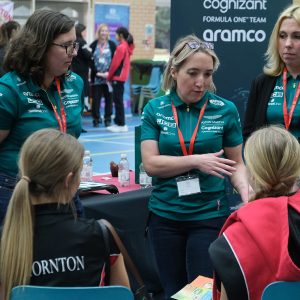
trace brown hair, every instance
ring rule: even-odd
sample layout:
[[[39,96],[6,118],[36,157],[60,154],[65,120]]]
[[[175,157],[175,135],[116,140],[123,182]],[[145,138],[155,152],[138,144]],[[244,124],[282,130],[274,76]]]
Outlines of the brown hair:
[[[43,10],[36,10],[29,18],[24,26],[20,31],[17,37],[12,40],[8,49],[4,62],[4,69],[8,71],[16,71],[20,74],[26,77],[30,75],[35,83],[40,85],[43,81],[46,67],[46,55],[54,40],[60,34],[68,33],[74,26],[75,22],[65,15],[61,13],[50,10]]]

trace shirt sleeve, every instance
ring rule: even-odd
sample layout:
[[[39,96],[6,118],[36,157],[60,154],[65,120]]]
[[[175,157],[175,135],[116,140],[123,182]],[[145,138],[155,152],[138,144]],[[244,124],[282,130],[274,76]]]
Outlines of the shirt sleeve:
[[[4,130],[8,130],[11,129],[18,116],[18,110],[17,97],[13,91],[7,87],[1,84],[0,85],[0,129]]]
[[[214,279],[218,290],[220,291],[222,282],[227,294],[228,299],[233,300],[237,300],[248,299],[247,291],[246,286],[243,275],[240,268],[238,263],[224,235],[222,235],[210,245],[209,249],[209,253],[215,272],[215,277]]]
[[[234,147],[243,143],[242,131],[239,114],[237,109],[233,102],[229,104],[231,104],[230,111],[228,117],[228,123],[227,123],[225,128],[223,146],[226,147]]]
[[[267,84],[265,87],[264,84],[265,80],[264,82],[265,75],[261,74],[258,77],[253,80],[252,80],[248,98],[246,103],[247,103],[244,115],[243,130],[244,143],[246,141],[252,132],[256,130],[257,126],[259,126],[256,121],[257,121],[257,116],[258,116],[262,115],[259,113],[260,109],[263,105],[262,102],[262,98],[258,96],[261,95],[261,89],[266,88]]]
[[[152,140],[159,141],[160,129],[156,121],[155,113],[152,106],[151,107],[150,101],[145,107],[143,111],[141,121],[142,121],[141,128],[141,141],[146,140]]]
[[[121,45],[116,48],[109,70],[109,75],[108,73],[107,81],[111,81],[116,71],[120,65],[125,55],[126,48],[125,50]]]

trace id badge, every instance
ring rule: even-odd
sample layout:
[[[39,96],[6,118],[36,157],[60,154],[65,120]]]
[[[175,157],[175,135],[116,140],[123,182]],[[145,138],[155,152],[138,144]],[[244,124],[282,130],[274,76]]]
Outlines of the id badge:
[[[194,194],[201,193],[200,181],[198,176],[196,175],[189,175],[187,176],[181,176],[176,178],[177,188],[179,197],[186,196]]]
[[[106,63],[105,62],[105,59],[102,57],[99,58],[99,63],[102,64]]]

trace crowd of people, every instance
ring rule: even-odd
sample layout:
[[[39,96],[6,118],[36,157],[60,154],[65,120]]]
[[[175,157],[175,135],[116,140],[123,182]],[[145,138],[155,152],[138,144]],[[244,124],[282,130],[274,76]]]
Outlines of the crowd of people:
[[[300,5],[290,5],[280,14],[270,37],[263,72],[252,83],[246,110],[244,124],[240,124],[239,114],[234,104],[216,93],[213,77],[220,63],[213,44],[203,41],[191,33],[176,42],[163,75],[162,89],[169,93],[148,102],[143,111],[141,130],[141,151],[144,168],[153,178],[153,188],[149,202],[148,237],[152,246],[166,300],[199,275],[214,277],[213,300],[259,300],[265,287],[273,281],[300,281],[299,190],[300,160],[299,128],[300,108],[298,101],[300,90]],[[81,116],[89,96],[88,68],[80,67],[80,59],[91,68],[92,95],[95,100],[92,105],[93,126],[97,127],[103,121],[100,112],[101,96],[105,99],[104,125],[112,132],[124,132],[128,130],[125,122],[123,101],[124,85],[129,73],[130,59],[134,46],[131,34],[123,27],[116,29],[118,46],[110,40],[107,24],[100,24],[97,33],[97,38],[89,47],[85,39],[85,26],[60,13],[47,10],[37,10],[29,18],[24,26],[7,40],[6,52],[3,66],[7,73],[0,78],[0,220],[3,224],[0,252],[0,278],[2,299],[8,300],[12,287],[23,284],[61,286],[130,285],[121,253],[110,236],[110,257],[105,257],[103,232],[97,222],[84,217],[77,191],[79,185],[84,149],[77,139],[81,132]],[[241,207],[231,214],[224,177],[228,177],[241,197]],[[39,267],[42,261],[56,264],[53,272],[42,276]],[[63,264],[63,256],[77,263],[76,273]],[[115,118],[112,126],[112,102],[115,106]],[[68,102],[61,99],[72,99],[72,106]]]
[[[72,66],[72,70],[81,76],[84,81],[85,109],[92,111],[93,126],[98,127],[102,123],[101,108],[101,100],[103,96],[105,101],[104,110],[104,125],[109,132],[127,132],[129,127],[125,124],[124,95],[124,85],[129,76],[130,68],[130,58],[134,49],[134,44],[133,37],[125,27],[121,27],[117,28],[115,33],[118,46],[114,41],[110,40],[109,26],[103,23],[99,25],[96,33],[97,39],[92,42],[89,47],[86,41],[86,26],[80,23],[76,25],[76,41],[79,45],[77,56],[73,59]],[[114,103],[115,112],[114,125],[112,122],[113,105]],[[92,104],[90,106],[90,89],[91,91]]]

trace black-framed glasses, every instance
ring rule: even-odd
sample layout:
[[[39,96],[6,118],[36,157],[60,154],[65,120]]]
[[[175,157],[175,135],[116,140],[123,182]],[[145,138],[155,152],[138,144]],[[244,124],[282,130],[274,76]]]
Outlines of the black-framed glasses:
[[[209,42],[201,42],[195,41],[191,41],[186,43],[190,48],[191,49],[195,49],[202,48],[212,50],[214,50],[214,44]]]
[[[78,51],[79,47],[79,43],[78,42],[74,42],[69,44],[58,44],[53,42],[52,45],[58,46],[64,48],[66,52],[67,55],[69,55],[73,54],[74,50]]]

